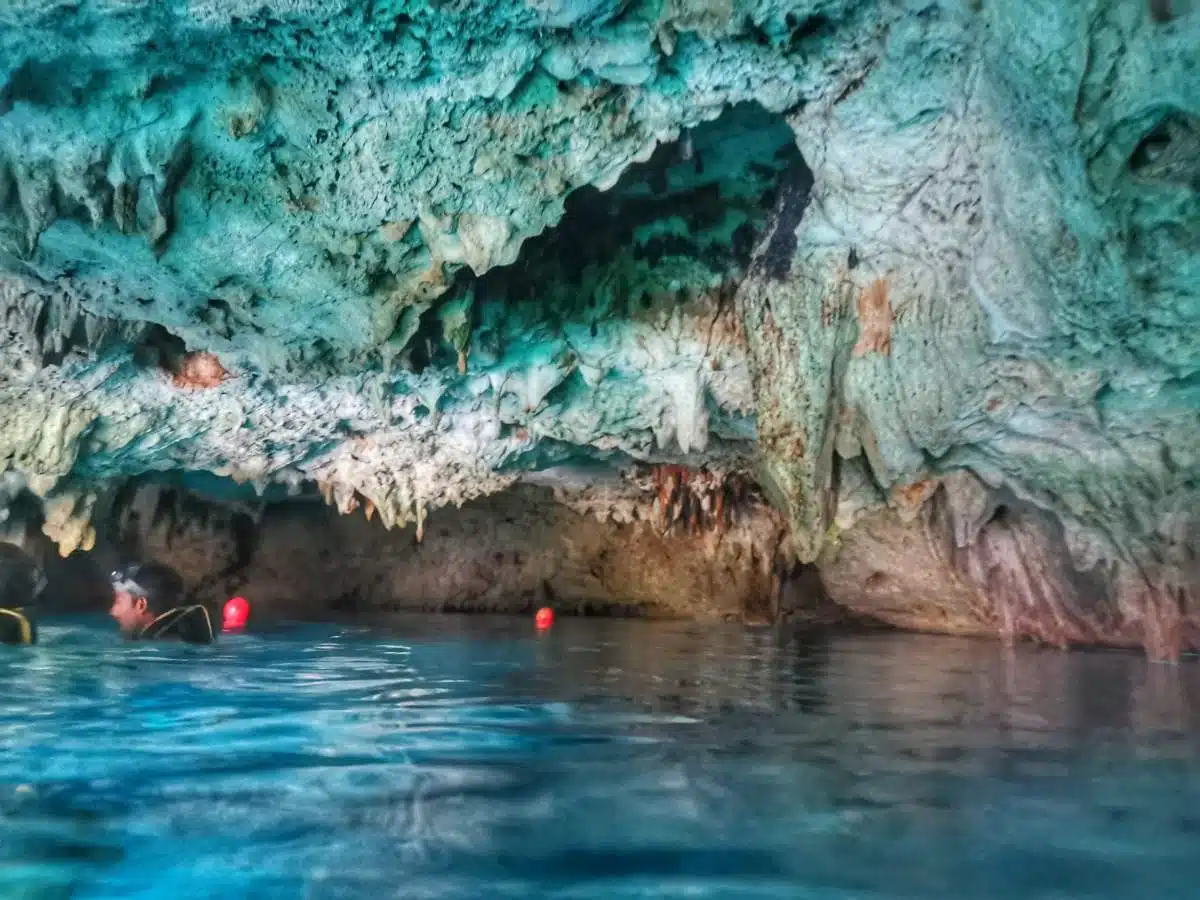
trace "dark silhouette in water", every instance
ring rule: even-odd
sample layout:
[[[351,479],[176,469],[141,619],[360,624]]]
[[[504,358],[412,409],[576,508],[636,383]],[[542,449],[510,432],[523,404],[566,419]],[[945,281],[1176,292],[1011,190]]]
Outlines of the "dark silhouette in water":
[[[32,611],[46,585],[46,579],[38,563],[24,550],[12,543],[0,543],[0,643],[11,644],[36,644],[37,634]]]

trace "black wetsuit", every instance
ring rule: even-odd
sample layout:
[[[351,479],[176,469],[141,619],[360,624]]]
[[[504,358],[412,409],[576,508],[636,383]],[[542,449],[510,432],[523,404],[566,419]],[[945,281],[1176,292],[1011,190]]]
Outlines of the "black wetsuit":
[[[12,608],[0,607],[0,643],[7,644],[22,644],[26,645],[35,644],[37,640],[37,632],[35,624],[23,608]]]
[[[205,644],[214,642],[215,635],[209,614],[205,607],[199,604],[177,607],[162,613],[136,635],[138,640],[177,639],[190,643]]]

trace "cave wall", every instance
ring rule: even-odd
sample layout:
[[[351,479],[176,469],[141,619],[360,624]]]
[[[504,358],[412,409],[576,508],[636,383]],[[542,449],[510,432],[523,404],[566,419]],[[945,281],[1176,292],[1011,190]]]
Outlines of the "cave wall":
[[[1184,62],[1183,43],[1197,40],[1196,16],[1187,9],[1163,22],[1136,5],[1098,2],[1065,6],[1039,3],[983,4],[975,18],[934,11],[891,23],[885,40],[857,47],[855,78],[838,80],[789,119],[817,179],[812,191],[785,191],[738,294],[754,372],[763,487],[788,514],[799,558],[818,560],[835,599],[919,629],[997,633],[1059,643],[1140,642],[1159,658],[1195,644],[1200,602],[1197,559],[1200,423],[1193,382],[1200,367],[1200,282],[1195,277],[1200,220],[1192,140],[1175,122],[1195,122],[1196,70]],[[993,508],[1010,493],[1026,511],[1017,522],[976,519],[956,532],[907,524],[940,491],[954,503]],[[974,558],[967,584],[936,547],[952,536]],[[1158,162],[1148,168],[1143,155],[1148,139]]]
[[[1183,589],[1160,597],[1147,588],[1131,602],[1113,566],[1080,567],[1074,560],[1059,519],[1011,494],[996,494],[963,472],[944,481],[924,505],[909,511],[883,508],[871,510],[824,551],[820,569],[823,583],[832,596],[862,614],[900,628],[977,636],[994,635],[1010,643],[1024,638],[1059,647],[1105,644],[1129,647],[1151,646],[1162,656],[1174,656],[1200,642],[1200,615]]]

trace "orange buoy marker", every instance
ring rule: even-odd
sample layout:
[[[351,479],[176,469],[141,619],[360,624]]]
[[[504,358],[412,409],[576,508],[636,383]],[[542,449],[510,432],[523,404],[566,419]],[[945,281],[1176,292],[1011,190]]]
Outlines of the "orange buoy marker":
[[[226,602],[223,609],[223,631],[240,630],[244,628],[249,614],[249,603],[244,597],[236,596]]]
[[[554,614],[552,609],[548,607],[542,607],[537,612],[535,616],[535,625],[540,630],[544,630],[550,628],[554,620]]]

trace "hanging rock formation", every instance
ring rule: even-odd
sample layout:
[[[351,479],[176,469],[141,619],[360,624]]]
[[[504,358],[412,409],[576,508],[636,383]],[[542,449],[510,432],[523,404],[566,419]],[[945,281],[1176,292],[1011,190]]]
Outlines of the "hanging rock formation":
[[[701,532],[723,522],[726,484],[758,485],[782,527],[756,530],[755,559],[771,559],[764,609],[778,611],[779,572],[810,563],[843,607],[907,627],[1072,643],[1140,644],[1161,658],[1200,644],[1200,72],[1200,9],[1193,2],[905,0],[505,0],[501,2],[60,2],[31,0],[0,11],[0,447],[8,508],[40,508],[38,524],[65,554],[115,540],[127,495],[153,479],[215,477],[251,487],[265,505],[320,496],[338,510],[422,538],[456,508],[589,517],[617,546],[651,533],[684,574],[688,552],[716,559]],[[526,591],[525,581],[490,580],[489,596]],[[637,594],[634,577],[606,600]]]

